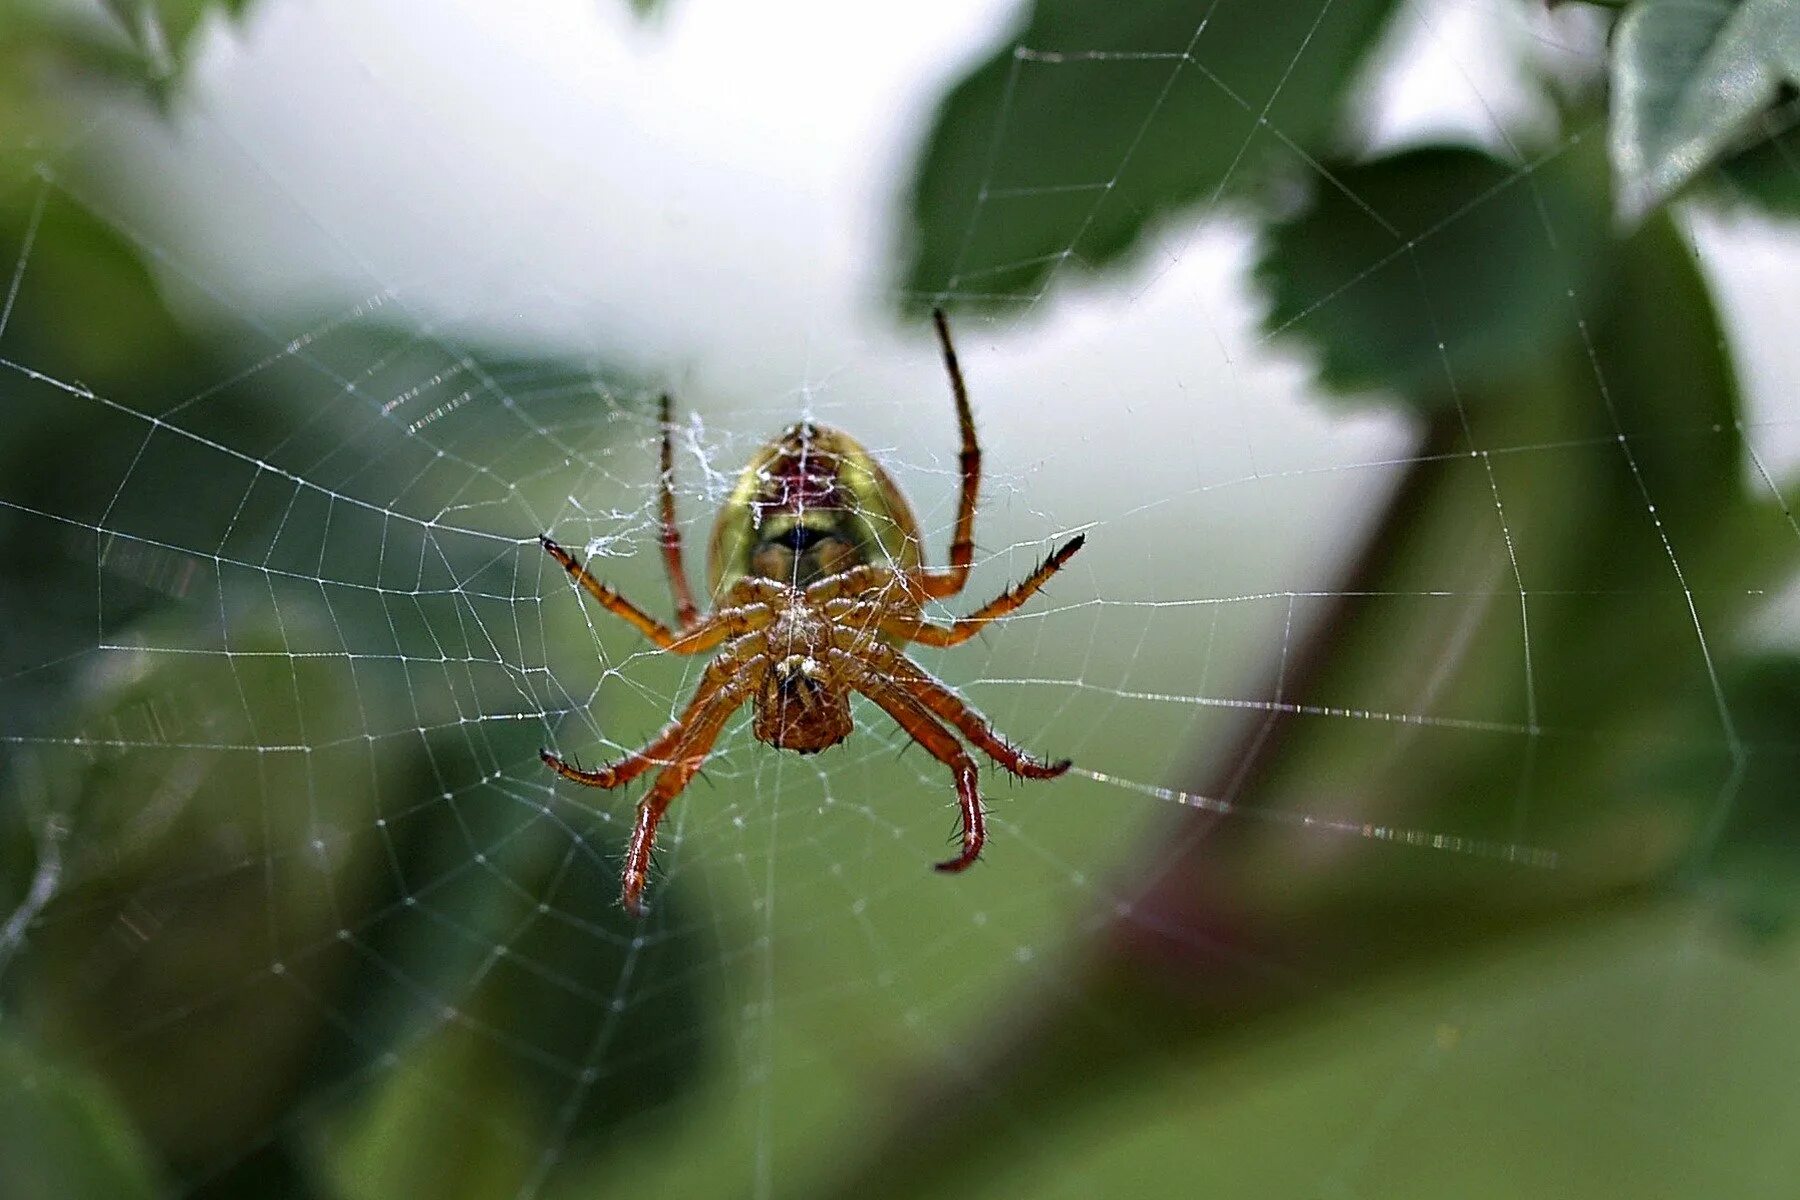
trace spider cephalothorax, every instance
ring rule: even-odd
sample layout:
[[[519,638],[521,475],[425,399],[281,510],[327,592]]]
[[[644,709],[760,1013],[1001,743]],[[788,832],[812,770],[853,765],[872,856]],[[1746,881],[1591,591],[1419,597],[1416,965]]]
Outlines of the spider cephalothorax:
[[[876,460],[848,434],[810,423],[795,424],[762,448],[744,470],[713,531],[709,566],[715,607],[703,617],[692,599],[682,561],[673,499],[669,399],[663,399],[660,505],[662,547],[676,605],[677,627],[672,631],[595,578],[570,554],[546,536],[541,543],[583,589],[666,651],[688,655],[719,650],[684,711],[643,748],[594,771],[581,770],[546,750],[541,757],[558,774],[585,785],[614,788],[655,767],[661,771],[639,807],[623,870],[622,903],[640,913],[656,829],[664,812],[703,764],[728,717],[747,701],[754,704],[753,735],[774,747],[810,754],[841,742],[852,730],[851,693],[867,695],[953,774],[962,820],[962,851],[937,869],[960,872],[977,860],[986,836],[975,764],[952,730],[1008,770],[1024,778],[1050,779],[1068,770],[1070,761],[1042,761],[1011,745],[986,719],[897,648],[909,642],[955,646],[1024,603],[1083,545],[1079,535],[1051,554],[1027,579],[969,615],[940,627],[921,617],[923,602],[960,593],[970,574],[980,454],[963,380],[943,314],[933,317],[954,394],[961,435],[961,492],[947,569],[931,570],[921,564],[917,524],[903,497]]]

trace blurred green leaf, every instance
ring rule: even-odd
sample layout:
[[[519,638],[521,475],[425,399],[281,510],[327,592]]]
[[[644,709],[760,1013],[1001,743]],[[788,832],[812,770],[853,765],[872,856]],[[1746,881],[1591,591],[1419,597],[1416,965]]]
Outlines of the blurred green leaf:
[[[1423,404],[1450,404],[1458,393],[1492,392],[1494,385],[1518,376],[1561,341],[1571,321],[1568,293],[1591,298],[1608,249],[1603,164],[1580,142],[1528,169],[1507,164],[1470,148],[1427,146],[1366,163],[1328,165],[1331,184],[1319,183],[1307,207],[1270,227],[1255,275],[1272,300],[1264,325],[1270,334],[1304,342],[1316,356],[1323,384],[1342,393],[1384,389]]]
[[[902,275],[909,304],[921,308],[940,300],[994,309],[1033,300],[1066,262],[1092,269],[1113,262],[1136,246],[1145,229],[1174,211],[1236,195],[1266,180],[1272,168],[1306,171],[1305,155],[1321,156],[1340,129],[1342,103],[1395,5],[1392,0],[1233,0],[1202,6],[1168,0],[1123,4],[1108,0],[1037,0],[1020,30],[954,88],[937,112],[911,189],[912,237]]]
[[[822,1193],[857,1200],[940,1193],[990,1169],[1020,1126],[1051,1137],[1097,1097],[1155,1071],[1182,1070],[1192,1088],[1249,1036],[1275,1037],[1386,977],[1449,970],[1474,948],[1568,932],[1654,899],[1705,834],[1733,768],[1717,757],[1689,791],[1658,786],[1645,770],[1677,728],[1695,737],[1694,705],[1713,707],[1707,746],[1729,744],[1708,665],[1793,562],[1792,530],[1773,505],[1754,504],[1744,488],[1736,386],[1717,317],[1689,247],[1668,218],[1657,217],[1611,254],[1604,285],[1557,325],[1555,342],[1499,395],[1466,394],[1462,413],[1422,402],[1435,416],[1368,549],[1323,610],[1296,615],[1315,629],[1272,692],[1282,711],[1247,721],[1242,747],[1195,789],[1275,820],[1184,811],[1128,909],[1076,952],[1057,992],[1002,1005],[1006,1024],[978,1031],[951,1074],[922,1080],[914,1104]],[[1321,845],[1318,822],[1390,833]],[[1343,713],[1410,714],[1385,736]],[[1429,831],[1415,851],[1398,831]]]
[[[1763,937],[1788,932],[1800,910],[1800,742],[1800,656],[1770,655],[1733,662],[1724,673],[1724,693],[1734,724],[1738,745],[1682,754],[1666,781],[1666,786],[1692,795],[1715,814],[1689,865],[1688,878],[1706,892],[1721,895],[1746,930]],[[1717,723],[1717,712],[1709,705],[1697,706],[1688,743],[1698,745]],[[1720,770],[1736,771],[1741,755],[1742,777],[1728,776],[1729,787],[1719,787]]]
[[[219,13],[232,20],[241,19],[254,0],[104,0],[105,7],[136,50],[139,69],[154,98],[165,105],[171,98],[171,89],[186,65],[194,36],[210,14]]]
[[[72,5],[51,0],[0,0],[0,151],[23,147],[28,155],[13,165],[0,160],[0,183],[5,182],[9,164],[18,176],[31,168],[34,155],[55,150],[64,128],[82,105],[69,103],[84,95],[91,100],[98,88],[129,89],[165,108],[171,102],[193,52],[194,38],[212,12],[233,20],[242,18],[254,0],[104,0],[97,6]]]
[[[437,1200],[486,1200],[490,1197],[518,1195],[531,1178],[544,1132],[527,1121],[516,1097],[494,1082],[509,1075],[509,1057],[495,1042],[463,1025],[448,1025],[435,1030],[383,1076],[378,1094],[367,1107],[356,1109],[332,1134],[339,1144],[328,1160],[334,1195],[347,1200],[387,1200],[426,1195]]]
[[[1767,137],[1748,148],[1726,159],[1719,165],[1718,178],[1727,199],[1743,201],[1774,215],[1790,217],[1800,216],[1800,103],[1789,103],[1763,119]]]
[[[458,762],[459,746],[439,739],[432,752],[435,772],[450,781],[455,799],[424,807],[389,826],[399,844],[405,903],[389,907],[366,936],[361,984],[344,995],[342,1020],[353,1062],[321,1064],[321,1080],[388,1053],[398,1054],[348,1120],[331,1124],[325,1157],[332,1177],[384,1179],[388,1190],[356,1191],[355,1195],[486,1195],[518,1192],[539,1168],[584,1161],[626,1125],[653,1120],[697,1082],[709,1042],[702,968],[715,951],[703,930],[685,917],[679,888],[667,888],[648,922],[626,916],[617,901],[624,822],[589,816],[577,830],[564,822],[579,806],[551,807],[552,780],[528,803],[519,797],[517,782],[461,785],[475,764]],[[446,1159],[421,1148],[449,1144],[469,1156],[460,1191],[445,1191]],[[498,749],[504,759],[540,765],[524,730]],[[411,1133],[392,1139],[373,1131],[397,1126]],[[445,1092],[469,1099],[465,1106],[442,1104]],[[627,980],[633,1003],[614,1004]],[[555,1164],[538,1162],[544,1148],[555,1149]]]
[[[1741,148],[1755,132],[1757,121],[1778,99],[1782,85],[1800,83],[1800,6],[1785,0],[1642,0],[1623,14],[1614,32],[1611,61],[1612,94],[1611,149],[1621,215],[1633,222],[1666,201],[1715,163]]]
[[[120,636],[143,649],[117,649],[93,661],[63,739],[27,748],[29,764],[13,763],[12,788],[39,791],[31,807],[57,816],[69,828],[60,890],[28,932],[29,952],[15,961],[18,1018],[69,1056],[96,1062],[150,1142],[181,1169],[205,1171],[253,1146],[294,1097],[327,1020],[319,1005],[357,956],[341,931],[358,922],[386,863],[373,811],[396,765],[349,726],[373,690],[327,651],[336,632],[324,615],[291,597],[279,614],[238,614],[220,643],[173,616],[142,622]],[[304,660],[287,657],[310,649],[328,652]]]
[[[53,1062],[15,1036],[0,1034],[0,1194],[11,1200],[148,1200],[164,1195],[163,1185],[123,1109],[103,1084],[66,1065]]]

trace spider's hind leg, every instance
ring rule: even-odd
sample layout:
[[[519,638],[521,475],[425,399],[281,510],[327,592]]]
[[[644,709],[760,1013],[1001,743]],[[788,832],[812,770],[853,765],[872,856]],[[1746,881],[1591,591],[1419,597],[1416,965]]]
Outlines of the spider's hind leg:
[[[904,732],[952,771],[962,824],[962,850],[956,857],[935,864],[935,870],[952,873],[964,871],[978,860],[986,838],[985,810],[979,793],[977,765],[956,738],[903,688],[875,677],[865,670],[857,670],[852,686],[872,699],[892,717]]]
[[[902,653],[878,642],[859,643],[859,652],[892,682],[888,685],[901,690],[917,705],[927,710],[938,719],[954,728],[1001,767],[1020,778],[1049,779],[1059,777],[1070,769],[1073,761],[1067,758],[1051,761],[1039,758],[1015,745],[995,728],[987,718],[943,683]]]

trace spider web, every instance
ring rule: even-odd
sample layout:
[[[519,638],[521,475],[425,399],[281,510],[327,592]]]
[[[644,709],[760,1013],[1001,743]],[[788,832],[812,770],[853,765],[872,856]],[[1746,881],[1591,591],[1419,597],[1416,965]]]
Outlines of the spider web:
[[[875,308],[892,184],[927,104],[1007,18],[1006,5],[948,6],[903,35],[825,7],[687,3],[646,33],[612,13],[569,4],[528,30],[470,9],[424,36],[396,7],[266,5],[239,39],[217,29],[170,127],[99,106],[71,155],[44,161],[30,188],[31,230],[74,214],[125,239],[195,328],[230,330],[218,368],[163,395],[93,388],[77,364],[37,359],[9,344],[7,327],[46,295],[33,235],[6,268],[0,348],[18,429],[67,425],[98,449],[62,489],[0,489],[7,523],[84,584],[82,609],[5,660],[14,693],[97,697],[79,715],[1,730],[34,854],[0,934],[0,981],[65,970],[103,990],[138,969],[207,983],[198,994],[144,984],[99,1059],[137,1072],[255,1009],[314,1018],[333,1032],[319,1062],[264,1041],[270,1105],[217,1139],[185,1130],[183,1191],[213,1187],[284,1139],[320,1138],[361,1162],[339,1106],[373,1105],[398,1128],[456,1130],[523,1165],[507,1195],[575,1194],[593,1181],[580,1139],[595,1109],[621,1108],[605,1171],[613,1185],[770,1196],[817,1167],[817,1132],[879,1109],[897,1062],[951,1070],[956,1039],[999,997],[1069,987],[1068,929],[1129,915],[1156,872],[1144,840],[1174,806],[1234,810],[1194,788],[1198,764],[1251,714],[1297,712],[1368,738],[1581,736],[1541,727],[1535,709],[1498,723],[1389,699],[1298,709],[1279,685],[1382,497],[1416,454],[1412,428],[1396,416],[1323,411],[1302,366],[1264,340],[1246,290],[1250,235],[1229,217],[1158,231],[1144,260],[1117,279],[1062,279],[1018,320],[957,319],[955,329],[986,454],[973,582],[936,617],[972,610],[1077,530],[1089,543],[1043,595],[964,648],[915,653],[1028,750],[1077,762],[1062,782],[1024,785],[984,771],[992,830],[982,866],[951,881],[927,870],[957,828],[949,773],[859,700],[853,738],[817,758],[768,751],[739,716],[664,824],[645,922],[608,910],[634,798],[557,785],[536,758],[541,745],[592,764],[639,746],[680,709],[704,664],[659,654],[572,589],[535,540],[548,531],[648,612],[670,611],[657,545],[655,394],[677,395],[674,476],[690,577],[702,586],[707,532],[743,461],[799,416],[847,429],[888,465],[920,517],[929,561],[941,564],[955,513],[957,429],[930,340],[889,332]],[[1493,31],[1574,56],[1600,52],[1575,22],[1447,3],[1416,7],[1391,54],[1407,68],[1370,101],[1394,144],[1446,128],[1493,145],[1541,112],[1478,51]],[[1458,990],[1425,1002],[1426,1047],[1371,1029],[1332,1128],[1279,1134],[1308,1195],[1381,1194],[1371,1165],[1403,1156],[1459,1077],[1444,1065],[1475,1001]],[[1792,477],[1797,363],[1772,331],[1794,322],[1793,245],[1755,228],[1694,221],[1689,230],[1748,354],[1750,473],[1765,490]],[[1246,812],[1317,839],[1554,874],[1559,850],[1535,836],[1526,796],[1509,828],[1410,828],[1334,813]],[[1067,1160],[1040,1194],[1089,1195],[1140,1155],[1181,1154],[1153,1132],[1191,1100],[1143,1098],[1142,1133]],[[1693,655],[1719,705],[1712,749],[1742,754],[1682,546],[1664,538],[1668,595],[1687,599],[1668,652]],[[1580,995],[1544,969],[1542,992],[1513,993],[1483,1034],[1495,1062]],[[532,1123],[494,1114],[446,1062],[525,1076],[551,1103]],[[1022,48],[1020,71],[1162,57],[1178,79],[1188,46]],[[1490,503],[1462,515],[1471,537],[1511,536],[1506,485],[1484,456]],[[1530,590],[1516,563],[1492,587],[1521,606],[1520,670],[1533,671]],[[984,178],[980,222],[1045,190]],[[170,869],[141,862],[174,829],[193,842]],[[328,1081],[295,1101],[278,1083],[310,1069]],[[228,944],[212,971],[163,956]],[[398,999],[374,1016],[343,998],[379,988]],[[1661,957],[1638,969],[1676,992],[1684,976]],[[430,960],[407,948],[426,926],[442,933]],[[248,426],[242,416],[273,394],[278,417]],[[102,800],[73,790],[84,771],[108,781]],[[1525,445],[1493,452],[1549,459],[1569,448]],[[658,1080],[698,1073],[684,1101]],[[1657,1014],[1682,1030],[1683,991]],[[1441,595],[1388,597],[1422,612]],[[1791,640],[1791,602],[1769,624]]]

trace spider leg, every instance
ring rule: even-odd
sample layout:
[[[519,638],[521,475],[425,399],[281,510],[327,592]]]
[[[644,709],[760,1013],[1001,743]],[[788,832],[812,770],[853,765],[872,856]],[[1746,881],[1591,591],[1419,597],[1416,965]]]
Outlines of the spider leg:
[[[664,393],[660,402],[662,435],[659,479],[662,551],[675,604],[678,629],[689,630],[699,622],[699,615],[684,568],[673,490],[672,405],[671,395]]]
[[[974,761],[950,732],[904,688],[876,677],[865,670],[859,670],[853,677],[852,686],[875,701],[913,740],[952,770],[962,821],[962,848],[958,857],[935,864],[935,869],[945,872],[961,872],[977,861],[985,840],[985,813],[978,789],[978,774]]]
[[[732,686],[742,660],[750,653],[761,648],[762,638],[752,638],[740,643],[708,665],[689,703],[678,717],[670,722],[644,747],[591,771],[572,765],[547,749],[540,750],[540,759],[560,776],[585,786],[609,789],[628,783],[654,766],[666,766],[672,762],[672,753],[694,721]]]
[[[973,531],[980,474],[981,456],[965,384],[944,312],[940,309],[933,309],[933,322],[954,396],[961,441],[959,460],[961,486],[958,510],[949,555],[949,565],[945,571],[917,571],[914,577],[929,597],[944,598],[960,592],[967,582],[973,559]]]
[[[642,916],[646,910],[641,898],[647,885],[657,827],[670,804],[680,794],[703,765],[726,720],[739,707],[749,692],[751,675],[742,672],[728,682],[686,729],[672,753],[673,761],[663,769],[637,808],[633,831],[628,844],[621,876],[621,904],[632,916]]]
[[[733,635],[757,626],[755,616],[743,610],[719,613],[677,633],[651,617],[612,588],[595,578],[573,555],[547,536],[541,535],[539,540],[547,553],[560,564],[577,583],[607,609],[625,620],[660,648],[684,655],[703,653],[714,648]]]
[[[1047,583],[1085,543],[1085,535],[1077,535],[1043,561],[1026,579],[967,616],[955,620],[948,626],[938,626],[917,617],[896,615],[883,618],[877,627],[887,635],[934,646],[955,646],[971,638],[987,624],[1016,610]]]
[[[866,674],[870,673],[861,663],[873,664],[876,674],[909,695],[920,706],[954,728],[1007,771],[1026,779],[1049,779],[1059,777],[1071,767],[1072,760],[1065,758],[1053,762],[1038,758],[1011,743],[994,728],[990,720],[905,655],[879,642],[861,642],[836,652],[849,659],[862,661],[851,668]]]

